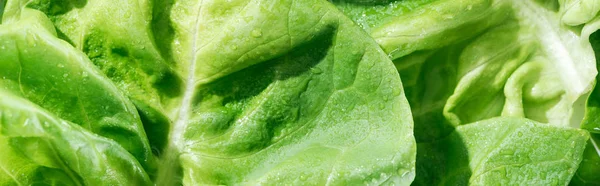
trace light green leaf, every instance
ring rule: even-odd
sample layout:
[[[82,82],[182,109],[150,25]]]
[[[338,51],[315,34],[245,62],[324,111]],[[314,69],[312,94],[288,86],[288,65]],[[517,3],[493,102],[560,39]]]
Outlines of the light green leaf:
[[[27,99],[63,119],[77,124],[98,135],[109,138],[117,142],[134,156],[146,170],[152,172],[156,165],[141,122],[135,108],[126,97],[91,64],[85,55],[71,47],[68,43],[56,38],[52,24],[42,13],[34,10],[24,10],[20,16],[21,21],[0,25],[0,77],[0,89],[8,91]]]
[[[412,124],[401,89],[388,85],[399,85],[400,81],[392,65],[376,44],[331,5],[318,1],[282,1],[265,4],[242,1],[229,2],[227,6],[214,2],[202,2],[194,3],[182,1],[173,5],[171,13],[175,36],[174,43],[181,46],[181,53],[174,52],[175,59],[181,61],[187,84],[182,104],[171,135],[172,148],[182,153],[179,157],[183,167],[184,184],[260,184],[275,183],[283,181],[299,184],[354,184],[368,181],[373,184],[385,182],[406,185],[413,180],[414,140],[411,133]],[[163,162],[170,165],[170,156]],[[205,25],[219,25],[211,28]],[[213,29],[226,30],[217,32]]]
[[[38,107],[33,103],[4,91],[0,89],[0,147],[2,151],[0,158],[0,185],[95,185],[99,184],[108,185],[150,185],[150,180],[145,170],[127,150],[113,140],[102,137],[88,131],[84,128],[64,120],[62,120],[43,109]]]
[[[467,39],[475,35],[496,24],[506,17],[505,12],[506,7],[501,3],[495,3],[490,0],[439,0],[430,3],[418,1],[413,3],[399,4],[399,6],[395,4],[387,5],[390,7],[382,12],[394,12],[390,15],[399,15],[382,19],[377,19],[382,15],[375,14],[368,30],[372,36],[390,56],[393,60],[419,50],[424,50],[437,49],[447,45]],[[371,16],[370,12],[374,11],[378,12],[375,7],[363,10],[363,16],[367,13]],[[341,9],[356,15],[355,11],[351,11],[346,8]],[[345,3],[339,3],[343,8]],[[417,8],[409,9],[415,6],[420,6]]]
[[[587,23],[597,16],[600,11],[600,0],[559,0],[560,5],[561,19],[562,22],[568,25],[575,26]]]
[[[579,127],[582,117],[584,102],[592,89],[597,70],[593,67],[597,60],[587,38],[600,27],[595,1],[543,1],[539,0],[513,1],[401,1],[373,4],[339,0],[333,2],[336,6],[372,35],[391,57],[404,81],[408,99],[415,119],[415,136],[418,143],[416,183],[432,186],[430,178],[442,175],[443,167],[432,167],[427,165],[443,164],[438,161],[462,161],[456,157],[449,157],[442,151],[447,147],[431,145],[451,133],[455,126],[468,125],[490,118],[499,117],[529,118],[539,122],[565,126]],[[578,173],[584,180],[592,178],[595,156],[588,156],[594,149],[587,148],[585,159],[591,163],[585,167],[586,172]],[[468,174],[458,174],[467,176],[452,178],[450,185],[478,184]],[[574,171],[570,170],[562,182],[566,185]],[[516,178],[503,178],[493,182],[512,181]],[[587,118],[596,118],[592,112]],[[528,183],[526,178],[520,183]],[[573,159],[582,158],[574,155]],[[479,143],[467,141],[463,143]],[[464,163],[472,163],[470,159]],[[568,25],[581,25],[576,27]]]
[[[461,1],[441,0],[432,2],[418,1],[407,3],[388,3],[384,5],[372,5],[341,1],[333,1],[337,6],[365,28],[388,53],[395,63],[404,79],[416,81],[407,83],[407,91],[415,114],[417,130],[416,135],[419,140],[421,128],[431,132],[430,128],[445,128],[444,119],[420,120],[419,117],[432,118],[440,118],[435,105],[445,104],[443,113],[448,123],[455,126],[497,116],[525,117],[546,123],[577,126],[581,120],[582,102],[593,87],[592,83],[597,71],[594,67],[595,58],[587,37],[600,27],[593,21],[578,29],[562,24],[558,10],[553,9],[552,3],[545,3],[534,1]],[[440,72],[439,68],[446,68],[442,74],[443,86],[456,86],[452,88],[440,88],[440,83],[428,83],[432,73]],[[429,55],[418,57],[421,62],[411,60],[424,52]],[[451,57],[444,51],[454,50]],[[441,65],[421,66],[430,63],[449,65]],[[419,93],[418,97],[410,96],[411,92]],[[443,59],[436,55],[448,56]],[[447,96],[449,91],[453,92],[451,96]],[[362,13],[362,17],[356,15]]]
[[[414,178],[415,142],[412,133],[412,119],[397,71],[386,55],[370,37],[328,2],[316,0],[312,1],[163,1],[159,2],[127,1],[116,7],[121,1],[101,1],[69,2],[44,0],[26,1],[10,1],[4,20],[16,21],[22,19],[16,13],[37,9],[48,15],[60,38],[67,41],[80,50],[111,80],[103,78],[109,85],[113,83],[135,103],[153,148],[159,148],[156,154],[159,161],[154,180],[156,185],[241,184],[275,184],[285,182],[299,184],[390,184],[409,185]]]
[[[580,128],[590,131],[592,137],[589,141],[584,154],[583,161],[580,166],[571,183],[571,185],[593,185],[600,184],[600,177],[598,177],[596,173],[600,171],[600,149],[599,145],[600,133],[600,87],[596,85],[593,91],[592,91],[586,104],[585,114]],[[596,57],[600,57],[600,32],[596,32],[590,36],[590,41],[595,51]],[[598,82],[599,76],[596,76],[596,83]],[[596,63],[597,67],[600,63]]]
[[[492,185],[496,184],[505,185],[567,185],[582,160],[582,155],[589,136],[586,131],[555,126],[539,123],[525,119],[499,117],[457,127],[455,132],[439,142],[419,144],[417,175],[414,185]]]

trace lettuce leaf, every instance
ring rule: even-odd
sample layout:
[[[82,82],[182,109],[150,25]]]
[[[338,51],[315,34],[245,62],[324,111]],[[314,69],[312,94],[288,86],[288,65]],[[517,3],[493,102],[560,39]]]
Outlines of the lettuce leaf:
[[[485,143],[480,139],[468,137],[461,139],[455,137],[464,125],[486,131],[491,128],[477,123],[495,119],[525,118],[561,127],[590,128],[588,123],[598,123],[584,118],[585,102],[593,88],[597,71],[595,65],[597,61],[589,39],[591,33],[599,29],[597,1],[537,1],[533,0],[519,1],[453,1],[449,0],[417,1],[398,1],[375,4],[368,4],[341,0],[332,2],[366,31],[371,34],[394,62],[403,80],[415,122],[415,137],[418,143],[416,185],[486,185],[470,174],[480,171],[478,166],[466,167],[466,163],[472,165],[478,150],[485,151],[487,147],[466,147],[470,153],[461,155],[463,161],[451,153],[462,145]],[[503,179],[499,178],[487,183],[561,185],[569,183],[581,158],[583,143],[579,143],[568,150],[578,149],[568,172],[558,180],[537,176],[523,169],[508,171]],[[592,173],[598,164],[593,162],[597,155],[589,157],[593,143],[589,140],[585,152],[583,168],[577,174],[590,179],[597,177]],[[537,172],[550,173],[557,166],[537,167]],[[589,106],[586,118],[595,118],[596,113],[589,113]],[[532,147],[516,147],[524,152]],[[486,133],[481,131],[469,135],[478,135]],[[531,176],[525,179],[518,175]],[[456,145],[448,147],[449,143]]]
[[[598,118],[597,72],[600,20],[600,0],[287,0],[163,0],[8,0],[0,2],[0,162],[0,185],[403,185],[593,185],[599,183]]]
[[[128,185],[275,184],[279,183],[306,184],[388,184],[409,185],[414,178],[416,146],[412,130],[412,118],[399,76],[391,61],[374,40],[327,1],[283,1],[272,3],[265,1],[57,1],[45,0],[23,1],[8,1],[0,33],[0,65],[7,68],[0,69],[0,88],[23,101],[6,103],[5,113],[18,112],[21,105],[35,108],[52,120],[49,127],[56,129],[79,125],[65,133],[46,132],[53,140],[47,149],[60,149],[66,153],[77,152],[77,148],[57,146],[70,133],[93,133],[95,140],[69,139],[69,143],[110,146],[119,145],[112,150],[128,154],[113,159],[114,152],[98,151],[99,156],[71,155],[87,162],[107,162],[122,169],[113,169],[107,164],[91,164],[68,166],[55,166],[60,163],[71,165],[76,161],[45,151],[34,151],[27,146],[10,145],[18,159],[32,169],[14,176],[18,168],[9,167],[0,178],[6,184],[41,184],[108,185],[115,183]],[[26,133],[0,133],[6,144],[13,144]],[[2,120],[0,132],[25,124],[11,120]],[[52,165],[36,159],[53,159]],[[119,173],[132,168],[142,172],[135,172]],[[36,117],[27,115],[16,121]],[[9,166],[4,160],[0,165]]]

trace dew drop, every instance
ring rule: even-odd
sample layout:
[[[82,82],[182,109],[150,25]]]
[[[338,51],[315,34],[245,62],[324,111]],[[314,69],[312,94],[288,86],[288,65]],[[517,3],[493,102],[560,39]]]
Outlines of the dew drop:
[[[306,181],[307,179],[307,177],[303,172],[300,176],[300,180],[302,181]]]
[[[262,31],[260,29],[256,29],[252,31],[251,34],[252,37],[256,37],[257,38],[262,36]]]
[[[37,36],[36,36],[33,34],[28,34],[26,39],[27,39],[28,46],[29,45],[34,46],[34,48],[37,44]]]

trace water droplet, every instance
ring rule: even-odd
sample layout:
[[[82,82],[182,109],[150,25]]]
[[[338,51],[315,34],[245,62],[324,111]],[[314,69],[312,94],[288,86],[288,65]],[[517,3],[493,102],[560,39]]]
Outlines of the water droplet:
[[[232,45],[231,49],[236,50],[237,50],[238,46],[236,45]]]
[[[523,135],[523,133],[521,132],[519,132],[517,133],[518,137],[522,137]]]
[[[68,74],[63,74],[63,77],[66,77],[64,78],[68,77]]]
[[[260,29],[256,29],[252,31],[251,34],[252,37],[261,37],[262,35],[262,31]]]
[[[398,86],[393,86],[392,89],[392,94],[394,97],[399,96],[400,96],[400,95],[402,92],[402,88],[401,88]]]
[[[307,179],[307,177],[303,172],[300,176],[300,180],[302,181],[306,181]]]
[[[62,64],[61,64],[56,65],[60,68],[64,68],[65,66]]]
[[[34,46],[34,48],[37,44],[37,36],[33,34],[28,34],[26,39],[27,39],[28,46],[29,45]]]
[[[84,77],[88,77],[88,73],[87,72],[83,72],[82,75]]]

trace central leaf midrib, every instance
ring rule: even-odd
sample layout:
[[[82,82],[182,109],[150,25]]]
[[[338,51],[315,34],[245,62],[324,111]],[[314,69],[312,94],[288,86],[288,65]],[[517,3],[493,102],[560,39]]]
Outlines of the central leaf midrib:
[[[177,145],[180,144],[181,138],[183,134],[187,120],[189,119],[190,109],[193,95],[195,91],[195,69],[197,57],[196,53],[197,39],[197,35],[199,28],[200,16],[202,8],[203,0],[199,4],[194,27],[192,34],[193,35],[192,44],[190,51],[190,58],[188,70],[188,76],[187,76],[185,89],[180,108],[178,114],[177,119],[174,124],[170,132],[169,142],[178,149]]]
[[[195,73],[195,69],[197,57],[196,53],[197,41],[197,34],[199,30],[200,17],[204,1],[202,0],[198,4],[193,31],[189,34],[192,34],[192,40],[189,57],[190,60],[188,64],[188,72],[183,96],[176,119],[171,128],[169,134],[169,141],[159,162],[158,168],[159,168],[156,180],[156,185],[160,186],[165,185],[174,185],[181,184],[179,180],[181,175],[177,175],[180,169],[179,155],[182,150],[182,139],[190,113],[190,109],[192,104],[192,99],[196,88]]]

